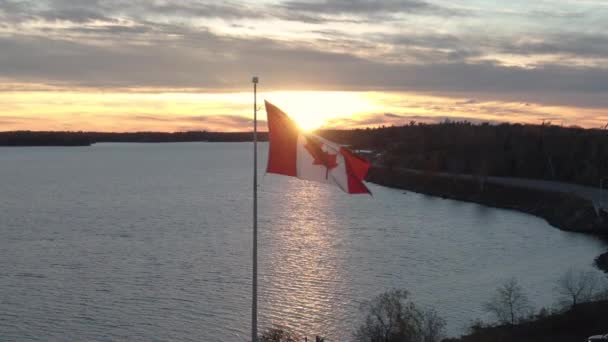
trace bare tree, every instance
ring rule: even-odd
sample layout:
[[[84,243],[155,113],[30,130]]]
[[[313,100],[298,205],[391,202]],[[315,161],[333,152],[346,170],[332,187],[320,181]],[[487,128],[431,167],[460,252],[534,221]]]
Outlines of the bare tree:
[[[446,323],[444,319],[440,317],[436,311],[432,309],[428,309],[422,313],[421,321],[421,342],[437,342],[442,340],[444,336],[444,331]]]
[[[560,296],[562,303],[574,307],[580,303],[592,300],[599,280],[595,272],[589,271],[578,271],[578,272],[571,268],[558,279],[556,289]]]
[[[270,328],[264,331],[261,336],[257,337],[259,342],[299,342],[300,338],[294,333],[290,330],[286,328]]]
[[[424,311],[417,308],[412,302],[408,300],[408,292],[404,290],[392,290],[381,294],[372,300],[364,304],[362,308],[367,314],[364,322],[354,333],[355,341],[362,342],[439,342],[443,336],[443,330],[445,326],[445,322],[435,311],[431,310]]]
[[[491,300],[483,304],[483,307],[486,312],[493,314],[500,323],[513,325],[527,315],[531,310],[530,303],[521,286],[520,286],[515,278],[511,278],[498,288]]]
[[[359,327],[355,334],[355,340],[361,342],[389,342],[401,339],[405,341],[411,341],[415,331],[417,315],[416,310],[411,303],[407,301],[408,296],[408,292],[404,290],[392,290],[379,295],[369,302],[364,303],[362,309],[368,313],[364,323]]]

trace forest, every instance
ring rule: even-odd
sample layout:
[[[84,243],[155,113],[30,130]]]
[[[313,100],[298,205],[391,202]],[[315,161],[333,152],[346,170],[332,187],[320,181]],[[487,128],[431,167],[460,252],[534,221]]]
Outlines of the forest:
[[[512,124],[476,124],[469,122],[445,122],[431,124],[411,122],[409,125],[348,130],[320,130],[315,133],[337,142],[348,145],[357,150],[371,150],[367,155],[377,165],[392,168],[414,169],[432,173],[439,172],[553,180],[593,186],[598,186],[602,180],[608,187],[608,130],[558,126],[547,123],[540,125]],[[15,131],[11,132],[0,132],[0,146],[84,146],[104,142],[128,142],[149,143],[172,142],[242,142],[251,141],[251,132],[215,132],[201,131],[168,133],[158,132],[113,133],[93,132],[47,132]],[[261,142],[267,140],[267,133],[262,132],[258,135]]]
[[[243,142],[252,140],[252,133],[244,132],[218,132],[198,131],[169,133],[165,132],[139,132],[117,133],[95,132],[71,132],[51,131],[47,132],[33,131],[11,131],[9,132],[0,132],[0,146],[88,146],[95,143],[116,142],[153,143],[182,142]],[[259,133],[260,140],[267,140],[267,133]]]
[[[436,124],[410,123],[410,125],[350,130],[327,130],[319,131],[320,135],[340,143],[349,145],[354,149],[373,150],[372,158],[376,164],[392,168],[405,168],[431,172],[459,173],[486,176],[516,177],[560,181],[595,186],[599,186],[600,181],[604,179],[608,187],[608,130],[558,126],[547,123],[540,125],[508,124],[475,124],[468,122],[455,122],[446,121]]]

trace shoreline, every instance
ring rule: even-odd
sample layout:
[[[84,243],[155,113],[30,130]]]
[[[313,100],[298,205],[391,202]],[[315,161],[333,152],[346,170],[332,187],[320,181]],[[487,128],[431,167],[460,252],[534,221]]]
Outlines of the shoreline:
[[[252,141],[252,132],[221,132],[199,131],[175,132],[92,132],[50,131],[7,131],[5,132],[0,132],[0,146],[11,147],[29,147],[46,146],[69,147],[84,147],[99,143],[113,142],[116,143],[170,143],[193,142],[247,142]],[[258,132],[259,141],[267,141],[268,137],[267,132]]]
[[[447,338],[441,342],[468,342],[491,341],[520,341],[524,342],[553,341],[587,341],[588,336],[606,334],[605,318],[608,313],[608,302],[605,297],[588,302],[580,303],[573,307],[569,307],[562,310],[541,311],[513,325],[503,324],[485,324],[481,323],[473,326],[468,333],[459,337]]]
[[[391,169],[372,165],[367,176],[366,181],[385,186],[443,198],[475,203],[496,208],[509,209],[533,215],[544,219],[552,226],[561,230],[594,235],[601,239],[608,240],[608,212],[597,208],[593,202],[574,193],[562,192],[554,190],[540,189],[519,186],[512,184],[500,184],[489,179],[425,172],[403,169]],[[595,266],[604,272],[608,272],[608,251],[596,258],[594,262]]]

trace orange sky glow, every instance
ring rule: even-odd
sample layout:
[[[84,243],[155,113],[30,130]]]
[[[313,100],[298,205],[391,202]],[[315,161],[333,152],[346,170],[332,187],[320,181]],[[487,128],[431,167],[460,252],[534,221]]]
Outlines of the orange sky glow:
[[[608,3],[603,0],[563,0],[541,1],[515,0],[503,3],[479,0],[450,1],[446,0],[238,0],[128,1],[0,0],[0,130],[175,131],[199,130],[222,131],[246,131],[252,128],[251,76],[261,77],[259,100],[268,99],[291,115],[304,128],[351,128],[449,120],[498,123],[513,122],[537,124],[548,121],[557,125],[599,128],[608,124]]]
[[[0,93],[0,130],[73,130],[96,131],[181,131],[198,130],[221,131],[250,131],[254,95],[250,92],[212,93],[156,92],[36,91],[14,91]],[[300,91],[266,92],[261,91],[258,95],[258,102],[261,108],[264,99],[274,103],[290,115],[303,129],[330,128],[357,128],[407,124],[411,122],[436,122],[444,120],[498,123],[502,122],[539,123],[547,121],[560,125],[590,127],[602,127],[608,117],[608,110],[544,105],[525,102],[494,101],[399,92],[376,92]],[[263,108],[258,115],[261,121],[266,120]]]

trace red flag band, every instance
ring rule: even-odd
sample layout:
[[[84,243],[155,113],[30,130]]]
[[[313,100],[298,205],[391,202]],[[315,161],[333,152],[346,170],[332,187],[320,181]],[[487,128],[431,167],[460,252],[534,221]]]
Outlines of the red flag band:
[[[269,152],[267,172],[279,174],[336,185],[344,191],[350,194],[371,193],[363,181],[370,167],[370,162],[356,155],[348,149],[326,139],[300,131],[295,123],[280,109],[266,101],[265,103],[268,120],[269,138]]]

